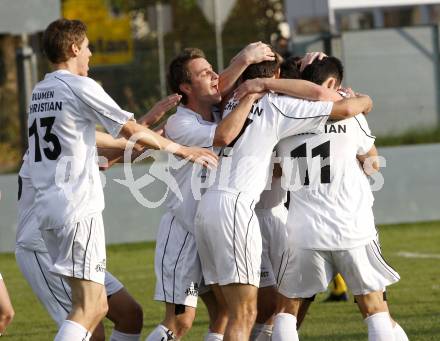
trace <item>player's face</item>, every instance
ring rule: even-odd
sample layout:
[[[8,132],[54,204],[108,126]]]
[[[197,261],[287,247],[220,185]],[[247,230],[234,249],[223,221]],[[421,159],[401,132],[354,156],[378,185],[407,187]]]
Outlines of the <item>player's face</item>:
[[[89,60],[92,54],[89,48],[89,41],[87,37],[85,37],[85,38],[81,44],[77,58],[78,74],[81,76],[86,76],[88,75],[89,65]]]
[[[206,59],[202,58],[199,58],[189,61],[187,67],[191,75],[190,92],[187,97],[191,97],[193,100],[207,103],[211,105],[218,104],[221,100],[221,95],[218,88],[219,78],[218,74],[213,71],[212,67]]]

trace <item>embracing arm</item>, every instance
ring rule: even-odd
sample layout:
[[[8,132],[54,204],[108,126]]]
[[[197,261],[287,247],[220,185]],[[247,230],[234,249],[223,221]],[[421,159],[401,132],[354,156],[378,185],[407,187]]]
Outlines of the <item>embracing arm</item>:
[[[354,116],[360,113],[368,114],[372,109],[373,103],[370,97],[366,95],[358,95],[352,98],[347,98],[334,103],[331,111],[330,118],[336,120],[341,120],[349,118]]]
[[[135,138],[137,144],[144,148],[166,151],[180,157],[188,159],[193,162],[199,163],[205,166],[216,166],[218,158],[217,155],[210,150],[203,148],[183,146],[163,137],[151,130],[132,121],[127,121],[119,133],[127,139]]]
[[[337,101],[341,100],[341,96],[335,91],[305,80],[291,79],[260,78],[259,78],[248,80],[239,87],[236,92],[236,98],[240,99],[248,93],[258,93],[272,91],[295,97],[311,100],[326,101]]]
[[[247,118],[253,104],[258,97],[255,93],[244,97],[236,107],[223,119],[219,123],[216,128],[213,145],[216,146],[227,146],[237,137],[241,130]]]
[[[378,157],[378,153],[377,149],[374,144],[371,149],[364,155],[357,155],[357,158],[361,164],[364,171],[366,175],[371,175],[379,171],[380,167],[380,163]]]

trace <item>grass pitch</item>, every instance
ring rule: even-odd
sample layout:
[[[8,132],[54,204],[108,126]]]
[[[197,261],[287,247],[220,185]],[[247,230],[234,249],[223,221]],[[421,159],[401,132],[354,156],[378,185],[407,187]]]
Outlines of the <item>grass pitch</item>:
[[[401,281],[388,289],[388,298],[392,315],[405,329],[411,341],[440,340],[440,222],[384,226],[380,230],[381,241],[384,257],[401,274]],[[153,263],[154,253],[154,243],[142,243],[112,246],[108,247],[108,260],[109,270],[121,280],[129,291],[144,307],[144,325],[142,341],[161,319],[164,311],[162,304],[152,301],[155,279]],[[5,279],[16,313],[15,318],[4,339],[11,340],[52,340],[57,328],[35,297],[16,266],[14,256],[10,254],[0,254],[1,271]],[[367,330],[353,301],[342,303],[320,303],[325,295],[320,295],[312,306],[300,332],[300,338],[304,341],[324,341],[339,340],[354,341],[367,339]],[[204,307],[201,302],[193,328],[185,340],[202,340],[207,328],[208,318]],[[111,331],[111,324],[106,322],[107,337]]]

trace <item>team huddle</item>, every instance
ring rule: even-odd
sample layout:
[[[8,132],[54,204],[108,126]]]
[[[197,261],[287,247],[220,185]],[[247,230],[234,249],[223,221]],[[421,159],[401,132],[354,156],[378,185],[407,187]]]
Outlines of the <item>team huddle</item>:
[[[270,46],[260,42],[249,44],[233,58],[229,66],[218,76],[200,49],[186,48],[169,64],[168,81],[173,94],[160,102],[137,122],[133,114],[121,109],[97,82],[87,77],[90,54],[85,24],[77,20],[60,19],[50,24],[44,34],[43,45],[46,56],[55,68],[33,90],[29,120],[29,147],[19,173],[18,223],[16,253],[18,265],[32,289],[59,327],[55,340],[105,340],[102,318],[107,317],[115,324],[109,340],[139,340],[144,319],[141,307],[118,280],[106,270],[105,236],[102,215],[104,199],[99,173],[98,156],[106,157],[108,167],[121,160],[128,146],[138,155],[148,149],[162,150],[170,154],[169,173],[180,190],[169,192],[157,236],[155,255],[156,285],[154,299],[165,303],[165,317],[148,336],[146,341],[181,340],[189,330],[196,316],[198,297],[202,299],[209,312],[209,328],[204,340],[299,341],[298,331],[316,294],[325,291],[336,274],[341,274],[354,296],[368,329],[368,339],[372,341],[408,340],[404,331],[390,316],[385,293],[386,287],[398,281],[400,276],[382,257],[372,209],[374,199],[368,178],[379,169],[376,147],[365,116],[373,109],[369,96],[341,88],[343,68],[339,59],[319,54],[309,54],[302,58],[282,59]],[[176,104],[178,109],[158,132],[148,129]],[[109,134],[95,130],[100,124]]]

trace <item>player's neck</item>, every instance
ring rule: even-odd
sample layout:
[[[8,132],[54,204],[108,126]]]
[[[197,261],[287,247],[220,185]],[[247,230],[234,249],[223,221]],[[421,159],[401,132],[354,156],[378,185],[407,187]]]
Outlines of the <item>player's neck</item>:
[[[186,107],[191,110],[199,114],[205,121],[209,121],[212,122],[213,120],[212,110],[212,106],[204,103],[199,103],[191,101],[190,100],[186,106]]]
[[[54,64],[54,70],[66,70],[75,75],[79,75],[79,71],[77,66],[76,63],[71,60],[68,60],[68,61],[57,64]]]

